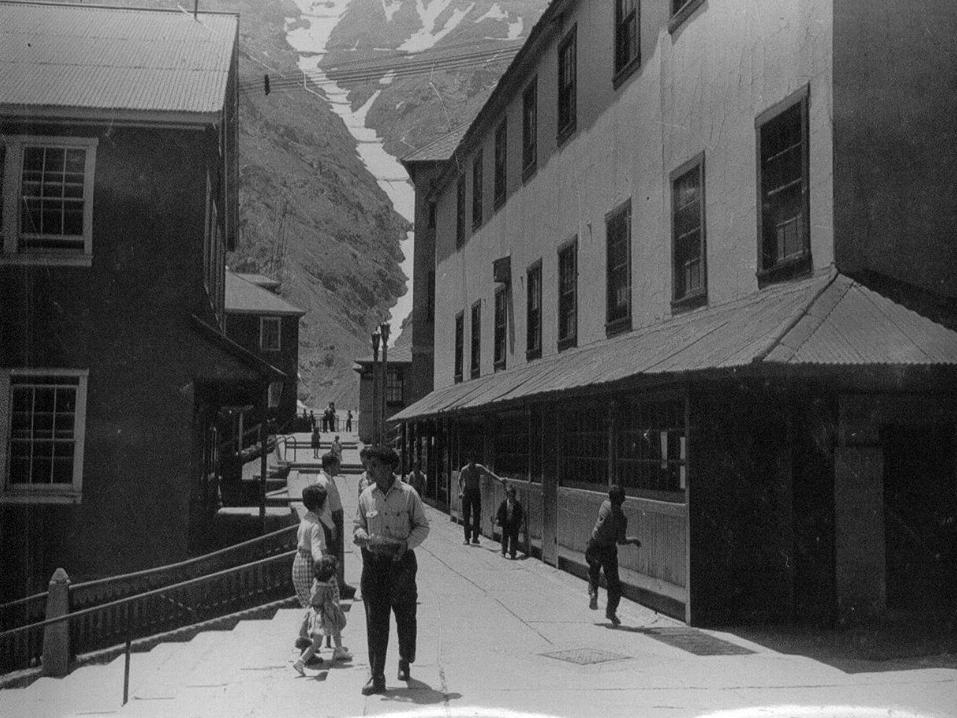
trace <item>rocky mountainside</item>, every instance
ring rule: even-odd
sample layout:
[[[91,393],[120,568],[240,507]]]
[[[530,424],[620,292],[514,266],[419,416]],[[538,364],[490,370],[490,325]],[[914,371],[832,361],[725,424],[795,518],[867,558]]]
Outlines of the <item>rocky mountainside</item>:
[[[200,0],[200,9],[240,13],[240,241],[227,263],[236,271],[264,273],[281,281],[280,295],[307,312],[300,322],[300,398],[311,406],[321,406],[332,400],[345,407],[358,405],[358,385],[352,359],[371,354],[370,331],[389,316],[389,310],[407,290],[399,244],[411,227],[397,212],[359,156],[356,141],[330,107],[324,82],[307,80],[297,66],[299,57],[287,41],[286,32],[312,17],[328,14],[335,5],[346,6],[321,63],[338,85],[349,90],[349,102],[354,111],[373,98],[365,121],[383,137],[386,151],[400,158],[470,118],[488,95],[513,53],[547,4],[547,0],[318,0],[309,5],[289,0]],[[140,0],[149,6],[188,7],[174,0]],[[264,75],[270,76],[271,93],[264,93]],[[398,342],[408,343],[407,330]]]

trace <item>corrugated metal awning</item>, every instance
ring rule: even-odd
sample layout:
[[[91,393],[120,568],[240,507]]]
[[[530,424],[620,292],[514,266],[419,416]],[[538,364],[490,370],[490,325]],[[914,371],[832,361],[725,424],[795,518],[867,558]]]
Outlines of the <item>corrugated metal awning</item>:
[[[540,359],[513,369],[438,389],[390,418],[390,422],[460,411],[564,391],[607,385],[631,378],[677,376],[698,372],[760,366],[919,365],[957,367],[957,332],[904,307],[845,276],[833,272],[793,283],[775,285],[737,301],[689,313],[615,338]]]

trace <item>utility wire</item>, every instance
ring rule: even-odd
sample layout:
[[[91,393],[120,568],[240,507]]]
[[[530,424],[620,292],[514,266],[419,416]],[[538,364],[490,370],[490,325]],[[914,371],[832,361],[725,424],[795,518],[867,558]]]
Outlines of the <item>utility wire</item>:
[[[477,52],[452,54],[408,62],[397,66],[391,63],[371,62],[356,62],[324,68],[314,74],[299,72],[306,75],[318,86],[329,85],[378,79],[386,76],[397,77],[405,77],[421,74],[428,74],[438,70],[456,69],[494,63],[513,59],[519,48],[511,49],[496,48]],[[271,82],[271,89],[281,89],[301,86],[301,75],[294,78],[281,77]],[[262,87],[259,81],[240,83],[239,92],[259,91]],[[352,69],[341,72],[342,67],[351,67]]]

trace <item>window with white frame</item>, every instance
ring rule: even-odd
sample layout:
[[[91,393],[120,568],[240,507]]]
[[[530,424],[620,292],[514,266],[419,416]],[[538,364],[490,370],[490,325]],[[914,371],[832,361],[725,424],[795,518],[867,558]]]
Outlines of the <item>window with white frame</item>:
[[[260,351],[279,351],[281,348],[281,321],[279,317],[260,317]]]
[[[2,398],[6,407],[0,406],[0,424],[4,425],[9,449],[5,468],[2,500],[31,502],[79,500],[81,490],[88,372],[84,370],[56,369],[12,370],[0,380],[0,384],[5,384]]]
[[[0,261],[87,264],[92,251],[92,209],[96,138],[28,136],[13,135],[0,139],[0,236],[3,240]]]
[[[388,370],[386,388],[386,402],[391,405],[402,404],[404,399],[404,373],[402,369],[397,367],[389,367]]]

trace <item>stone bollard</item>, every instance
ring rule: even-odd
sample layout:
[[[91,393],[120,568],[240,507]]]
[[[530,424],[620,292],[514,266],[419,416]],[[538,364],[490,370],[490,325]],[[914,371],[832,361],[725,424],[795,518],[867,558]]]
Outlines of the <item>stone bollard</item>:
[[[70,650],[69,631],[69,621],[62,621],[45,627],[44,631],[42,661],[42,670],[44,676],[63,677],[69,673]],[[46,609],[46,620],[69,614],[69,590],[70,580],[64,569],[58,567],[49,582]]]

